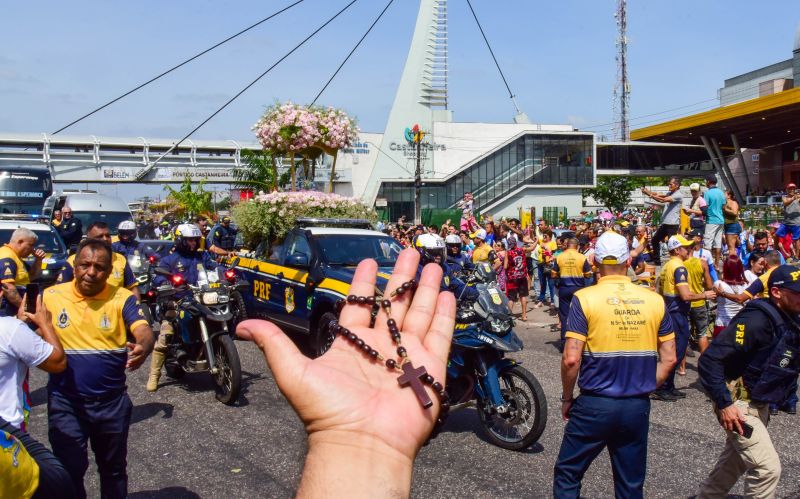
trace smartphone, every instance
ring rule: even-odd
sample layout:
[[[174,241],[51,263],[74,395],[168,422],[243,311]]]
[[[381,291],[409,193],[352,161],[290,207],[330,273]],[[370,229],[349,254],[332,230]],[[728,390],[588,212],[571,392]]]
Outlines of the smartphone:
[[[753,427],[745,422],[741,422],[742,430],[743,430],[741,435],[744,437],[749,439],[752,435],[753,431]]]
[[[38,284],[34,283],[31,283],[26,286],[26,292],[25,311],[34,315],[36,311],[37,301],[40,289]]]

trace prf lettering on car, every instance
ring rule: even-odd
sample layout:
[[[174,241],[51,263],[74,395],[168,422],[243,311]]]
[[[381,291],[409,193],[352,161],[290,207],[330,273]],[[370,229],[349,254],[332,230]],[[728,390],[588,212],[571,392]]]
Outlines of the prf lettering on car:
[[[800,279],[800,271],[794,271],[796,272],[791,272],[790,275],[792,278],[792,280],[793,282],[798,280],[799,277]]]
[[[743,345],[744,343],[745,324],[737,324],[736,331],[736,335],[735,340],[738,344]]]
[[[263,300],[268,300],[270,292],[271,284],[256,280],[253,283],[253,293],[256,298]]]

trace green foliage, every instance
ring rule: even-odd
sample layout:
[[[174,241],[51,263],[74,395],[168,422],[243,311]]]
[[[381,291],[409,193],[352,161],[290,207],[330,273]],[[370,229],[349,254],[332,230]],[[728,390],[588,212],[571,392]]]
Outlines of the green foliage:
[[[598,203],[612,211],[623,211],[630,204],[632,191],[642,184],[640,180],[626,176],[598,176],[597,187],[583,190],[584,196],[590,196],[595,199]]]
[[[167,185],[163,188],[169,192],[168,198],[179,205],[179,214],[190,216],[211,212],[213,207],[212,198],[212,192],[204,190],[205,179],[196,184],[196,189],[193,190],[193,183],[190,176],[187,174],[179,190],[175,190],[171,186]]]
[[[236,181],[234,185],[239,188],[269,192],[275,187],[276,173],[272,152],[265,150],[257,150],[243,149],[241,154],[243,162],[247,165],[242,167],[233,169],[233,175]]]

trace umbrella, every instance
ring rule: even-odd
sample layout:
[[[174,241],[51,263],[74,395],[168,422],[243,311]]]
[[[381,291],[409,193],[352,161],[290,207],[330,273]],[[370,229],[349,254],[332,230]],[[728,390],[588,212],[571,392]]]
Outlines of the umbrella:
[[[610,212],[606,211],[599,214],[598,217],[599,218],[603,220],[610,220],[614,218],[613,214]]]

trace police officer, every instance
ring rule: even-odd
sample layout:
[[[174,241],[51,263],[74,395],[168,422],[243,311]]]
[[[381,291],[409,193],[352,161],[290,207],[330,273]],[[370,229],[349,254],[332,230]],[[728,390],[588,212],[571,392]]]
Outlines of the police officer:
[[[443,267],[443,276],[441,286],[441,291],[452,291],[457,300],[475,300],[478,296],[478,291],[473,287],[468,286],[461,280],[454,275],[451,267],[446,263],[445,246],[444,242],[440,236],[429,234],[422,234],[416,238],[415,245],[421,256],[419,265],[416,276],[418,282],[425,264],[434,263]]]
[[[126,368],[133,371],[142,364],[153,346],[153,334],[137,299],[126,288],[109,286],[107,280],[112,271],[113,252],[109,243],[95,239],[86,239],[79,245],[74,265],[75,277],[74,282],[58,284],[45,290],[43,304],[51,315],[53,324],[67,357],[67,368],[62,373],[50,375],[48,386],[48,406],[49,440],[54,453],[68,470],[78,497],[86,497],[83,479],[88,466],[87,441],[91,443],[100,477],[100,496],[119,499],[127,496],[127,478],[126,465],[128,433],[131,420],[132,404],[126,392]],[[128,332],[136,342],[128,343]]]
[[[112,270],[108,278],[108,285],[115,287],[124,287],[132,292],[138,300],[140,296],[138,288],[138,283],[128,262],[126,257],[119,253],[113,251],[112,260]],[[86,233],[88,238],[101,240],[111,245],[111,237],[108,225],[105,222],[100,221],[91,223]],[[74,268],[76,255],[71,255],[67,260],[63,269],[58,278],[57,282],[62,283],[72,281],[75,276]]]
[[[232,253],[235,248],[235,242],[238,229],[231,225],[231,220],[229,216],[223,216],[220,223],[215,225],[207,237],[206,244],[206,248],[211,252],[218,255],[228,255]]]
[[[447,252],[446,262],[451,268],[451,270],[455,272],[470,271],[474,269],[474,266],[470,259],[462,250],[462,245],[461,238],[456,234],[450,234],[445,238],[446,254]]]
[[[155,228],[152,217],[148,216],[141,216],[137,227],[136,228],[139,239],[156,239]]]
[[[781,403],[796,382],[798,374],[800,326],[800,272],[795,266],[781,265],[772,272],[768,281],[769,298],[751,300],[719,334],[700,358],[698,368],[701,382],[713,401],[719,422],[726,431],[727,437],[724,449],[710,475],[701,486],[698,498],[724,497],[741,475],[745,474],[744,495],[748,497],[773,497],[781,474],[780,461],[767,429],[769,418],[769,403]],[[742,378],[736,393],[731,393],[726,382]]]
[[[23,298],[16,286],[25,286],[30,283],[32,279],[36,278],[41,270],[41,263],[46,255],[43,250],[35,248],[38,237],[36,233],[26,228],[18,228],[12,233],[10,242],[0,247],[0,281],[2,285],[5,304],[3,312],[10,316],[15,316]],[[34,255],[34,261],[30,268],[22,261],[30,255]]]
[[[62,208],[62,222],[56,229],[67,247],[71,250],[73,246],[77,246],[80,242],[83,236],[82,227],[82,223],[80,219],[74,217],[71,207],[66,206]]]
[[[597,284],[576,291],[568,315],[566,339],[561,366],[562,379],[561,412],[567,423],[554,471],[553,493],[556,498],[579,498],[582,478],[594,459],[607,447],[611,458],[616,498],[642,497],[646,470],[650,401],[647,395],[663,383],[676,363],[675,342],[671,320],[661,296],[641,286],[634,285],[627,276],[629,253],[626,237],[607,231],[597,240],[595,254],[600,276]],[[581,394],[575,399],[573,393],[577,379]]]
[[[136,226],[133,221],[128,220],[120,222],[118,226],[118,241],[112,243],[112,248],[115,252],[127,257],[134,255],[139,255],[145,257],[149,256],[145,246],[136,240],[137,232]]]
[[[175,251],[169,255],[160,260],[158,267],[173,275],[180,274],[186,283],[197,284],[202,273],[206,270],[216,270],[218,265],[207,251],[199,251],[198,249],[202,235],[200,229],[194,224],[180,224],[175,231]],[[152,355],[150,371],[146,387],[149,392],[157,391],[162,367],[165,361],[165,353],[174,330],[171,322],[166,319],[162,321],[157,342]],[[157,275],[153,281],[153,286],[158,286],[167,281],[163,275]]]

